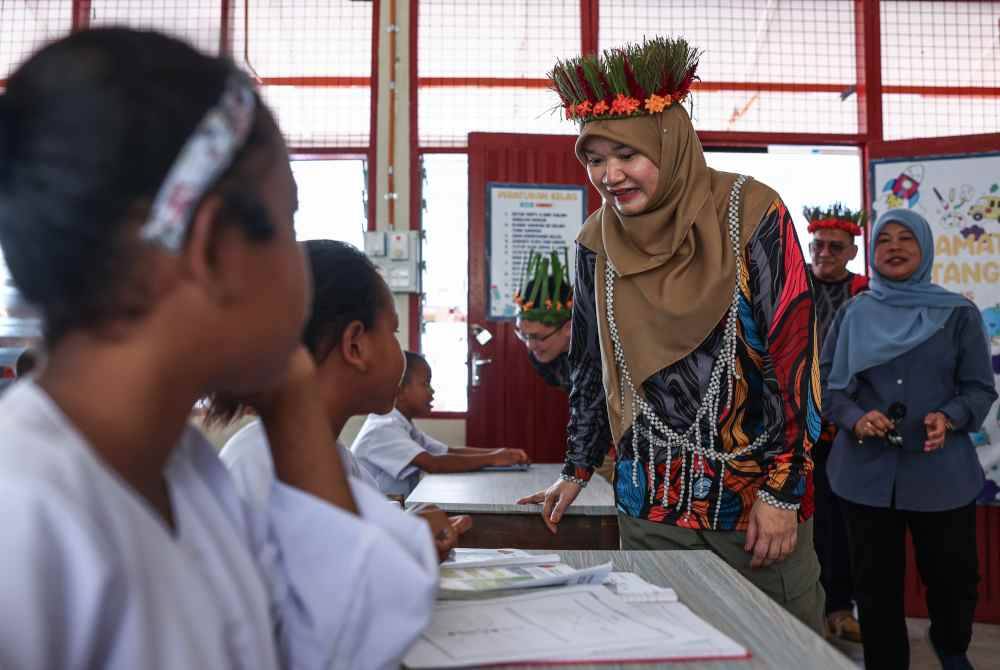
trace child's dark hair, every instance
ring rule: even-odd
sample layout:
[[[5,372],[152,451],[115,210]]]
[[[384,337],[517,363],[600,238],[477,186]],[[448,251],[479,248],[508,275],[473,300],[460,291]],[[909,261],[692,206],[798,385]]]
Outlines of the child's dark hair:
[[[21,352],[16,361],[15,368],[16,377],[20,378],[30,373],[37,367],[38,361],[38,355],[33,349],[27,348]]]
[[[425,357],[421,354],[410,351],[404,351],[406,364],[404,375],[401,383],[401,387],[405,386],[411,381],[412,373],[418,367],[423,366],[430,370],[430,366]]]
[[[46,341],[51,346],[72,330],[95,326],[109,319],[141,315],[148,307],[135,235],[175,158],[207,111],[218,103],[228,78],[238,71],[231,61],[201,54],[185,43],[157,33],[116,28],[82,31],[45,47],[22,65],[10,78],[0,101],[0,242],[17,288],[43,313]],[[223,197],[223,220],[241,226],[252,240],[268,240],[275,233],[265,208],[255,193],[247,165],[270,164],[249,158],[265,154],[256,149],[276,147],[277,130],[272,117],[258,101],[254,124],[244,145],[212,190]]]
[[[371,260],[355,247],[344,242],[328,240],[311,240],[303,243],[313,280],[313,302],[310,316],[303,333],[302,342],[319,365],[340,342],[345,329],[353,322],[358,321],[367,329],[373,328],[379,312],[387,306],[380,290],[382,280]],[[227,423],[243,413],[244,409],[239,403],[219,394],[210,399],[208,420],[214,423]]]
[[[323,361],[331,349],[339,344],[344,331],[351,322],[358,321],[367,329],[373,328],[378,312],[385,307],[380,289],[382,281],[372,261],[355,247],[343,242],[328,240],[311,240],[304,243],[304,247],[313,278],[313,301],[311,313],[303,335],[303,343],[319,364]]]

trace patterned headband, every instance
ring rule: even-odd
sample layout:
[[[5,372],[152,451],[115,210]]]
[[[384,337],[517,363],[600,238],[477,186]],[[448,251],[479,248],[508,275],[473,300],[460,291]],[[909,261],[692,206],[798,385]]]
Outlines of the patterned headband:
[[[141,239],[161,245],[170,252],[177,253],[181,250],[195,207],[210,187],[230,165],[235,155],[244,145],[253,122],[256,102],[252,86],[244,76],[234,75],[229,78],[219,102],[207,112],[184,145],[170,169],[154,200],[149,218],[140,230]]]

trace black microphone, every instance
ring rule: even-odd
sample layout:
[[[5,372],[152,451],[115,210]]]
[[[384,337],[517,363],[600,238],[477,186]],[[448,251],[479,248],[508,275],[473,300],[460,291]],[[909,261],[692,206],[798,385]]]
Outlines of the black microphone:
[[[901,447],[903,443],[903,440],[896,430],[895,426],[906,416],[907,410],[906,406],[901,402],[894,402],[889,407],[886,415],[894,424],[893,428],[888,431],[886,435],[886,439],[892,446]]]

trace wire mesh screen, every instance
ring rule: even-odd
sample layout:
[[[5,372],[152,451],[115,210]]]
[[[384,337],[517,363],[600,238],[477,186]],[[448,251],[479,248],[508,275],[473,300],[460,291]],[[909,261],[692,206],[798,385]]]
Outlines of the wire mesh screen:
[[[72,6],[70,0],[0,0],[0,89],[13,70],[34,51],[47,42],[69,32],[72,24]]]
[[[909,2],[882,0],[880,13],[884,135],[887,140],[1000,132],[1000,2]]]
[[[298,148],[367,148],[370,142],[371,112],[373,2],[359,0],[89,0],[85,22],[91,26],[121,25],[160,31],[184,39],[205,52],[219,54],[228,46],[234,60],[259,80],[263,97],[274,110],[291,146]],[[71,31],[74,6],[73,0],[0,0],[0,87],[13,69],[39,46]],[[224,10],[228,17],[228,25],[224,25]]]
[[[370,141],[372,56],[373,2],[351,0],[235,0],[232,15],[232,46],[234,59],[262,82],[262,95],[275,112],[291,147],[367,147]]]
[[[419,143],[422,147],[465,146],[468,132],[571,133],[575,129],[552,110],[558,105],[558,99],[547,87],[545,75],[557,59],[579,54],[581,49],[580,0],[552,0],[545,2],[530,0],[420,0],[418,11],[418,121]]]
[[[221,3],[202,0],[90,0],[89,25],[93,27],[123,25],[133,28],[154,30],[183,39],[204,52],[215,54],[220,53]]]
[[[858,133],[857,78],[854,1],[848,0],[688,0],[665,3],[658,0],[600,0],[598,46],[603,49],[658,35],[683,37],[704,51],[698,73],[702,81],[694,86],[694,123],[699,130],[747,132],[816,133]]]

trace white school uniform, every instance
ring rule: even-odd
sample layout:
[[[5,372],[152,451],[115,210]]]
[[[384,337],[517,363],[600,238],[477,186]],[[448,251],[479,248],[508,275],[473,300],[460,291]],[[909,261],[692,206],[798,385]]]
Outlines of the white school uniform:
[[[425,452],[440,456],[448,452],[448,446],[418,430],[398,409],[394,409],[386,415],[370,414],[352,445],[351,450],[362,467],[367,470],[377,483],[379,490],[386,494],[408,496],[419,483],[421,470],[411,463],[415,457]]]
[[[266,500],[275,478],[273,461],[263,425],[260,420],[255,420],[242,428],[226,442],[219,454],[236,481],[238,491],[246,500],[261,505]],[[360,467],[350,450],[337,439],[336,446],[347,474],[377,489],[377,484],[364,468]]]
[[[264,511],[242,502],[227,471],[203,436],[193,427],[186,429],[164,471],[177,531],[172,531],[136,492],[103,463],[52,400],[33,381],[12,387],[0,401],[0,516],[5,524],[0,536],[0,612],[0,669],[81,668],[172,670],[179,668],[393,668],[429,620],[437,577],[415,561],[381,529],[292,487],[275,482]]]
[[[386,532],[428,572],[437,575],[438,560],[428,525],[424,520],[404,512],[396,505],[392,505],[377,488],[373,479],[358,463],[349,450],[337,441],[345,467],[351,474],[349,480],[356,503],[363,518]],[[256,508],[265,510],[275,479],[274,465],[263,424],[258,420],[243,428],[227,442],[219,455],[229,469],[241,497]]]

